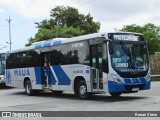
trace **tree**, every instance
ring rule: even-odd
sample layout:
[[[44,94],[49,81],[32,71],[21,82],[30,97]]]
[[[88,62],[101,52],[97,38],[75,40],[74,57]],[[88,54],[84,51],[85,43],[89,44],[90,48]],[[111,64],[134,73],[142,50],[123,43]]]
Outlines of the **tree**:
[[[155,52],[159,52],[160,50],[160,27],[154,25],[154,24],[149,23],[143,26],[135,25],[136,24],[128,25],[124,26],[121,31],[134,32],[140,33],[144,35],[146,39],[149,52],[149,54],[154,54]]]
[[[90,14],[85,15],[79,13],[78,9],[71,7],[57,6],[51,10],[50,13],[51,18],[48,20],[46,19],[39,23],[34,23],[37,25],[38,31],[35,35],[34,38],[28,40],[29,42],[26,46],[30,45],[31,43],[49,39],[57,37],[73,37],[86,34],[98,32],[98,31],[100,28],[100,23],[94,21]]]
[[[52,22],[54,24],[62,26],[66,25],[68,27],[73,26],[71,27],[75,28],[79,27],[81,29],[79,30],[84,30],[85,32],[85,34],[97,32],[100,28],[100,23],[98,22],[94,22],[93,19],[90,14],[84,15],[79,13],[78,9],[71,7],[58,6],[56,7],[55,8],[51,10],[50,15],[52,17],[50,21],[50,23]]]

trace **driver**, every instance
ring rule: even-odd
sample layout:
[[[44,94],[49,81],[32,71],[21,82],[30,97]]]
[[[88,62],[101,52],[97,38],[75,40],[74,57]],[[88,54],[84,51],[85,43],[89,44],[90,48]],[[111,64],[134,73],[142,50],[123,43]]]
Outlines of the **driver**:
[[[113,63],[118,63],[116,62],[123,63],[127,63],[127,62],[129,58],[126,54],[122,53],[122,51],[118,50],[116,50],[115,53],[114,57],[113,55],[114,60],[113,58]]]

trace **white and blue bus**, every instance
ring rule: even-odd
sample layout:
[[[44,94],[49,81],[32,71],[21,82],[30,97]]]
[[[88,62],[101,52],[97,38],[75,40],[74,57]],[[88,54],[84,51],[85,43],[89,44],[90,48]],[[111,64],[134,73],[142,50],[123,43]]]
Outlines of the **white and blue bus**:
[[[1,85],[5,85],[5,53],[0,53],[0,83]]]
[[[69,91],[73,92],[77,95],[82,99],[87,99],[91,94],[109,93],[113,96],[119,96],[123,93],[130,93],[137,92],[140,90],[145,90],[150,89],[150,81],[151,75],[149,65],[148,52],[146,42],[144,37],[142,34],[125,32],[113,32],[109,33],[98,33],[85,35],[77,37],[69,38],[57,38],[45,41],[35,43],[30,46],[22,49],[6,52],[6,84],[9,86],[21,88],[25,88],[26,93],[29,95],[33,95],[39,91],[43,90],[47,88],[56,93],[60,93],[64,91]]]

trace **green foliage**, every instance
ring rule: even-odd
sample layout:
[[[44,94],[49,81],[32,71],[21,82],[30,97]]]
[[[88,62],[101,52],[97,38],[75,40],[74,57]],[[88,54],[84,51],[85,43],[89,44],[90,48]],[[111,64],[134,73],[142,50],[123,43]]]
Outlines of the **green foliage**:
[[[100,28],[100,23],[98,22],[93,21],[93,16],[92,18],[90,14],[84,15],[79,13],[78,9],[71,7],[57,6],[51,10],[50,13],[51,18],[48,20],[46,20],[46,19],[39,23],[34,23],[37,25],[38,31],[35,35],[35,37],[28,40],[29,42],[26,46],[30,45],[31,43],[49,39],[57,37],[62,37],[67,38],[86,34],[98,32],[98,31]]]
[[[121,31],[130,32],[135,32],[140,33],[144,35],[146,39],[149,52],[149,54],[154,54],[156,52],[160,52],[160,27],[154,25],[154,24],[149,23],[143,26],[135,25],[136,24],[124,26]]]

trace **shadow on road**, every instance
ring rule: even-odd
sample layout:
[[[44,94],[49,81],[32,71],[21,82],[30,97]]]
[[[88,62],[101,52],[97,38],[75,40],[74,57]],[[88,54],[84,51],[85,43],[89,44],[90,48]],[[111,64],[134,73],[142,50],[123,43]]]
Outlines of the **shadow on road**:
[[[105,94],[103,95],[94,95],[88,100],[86,101],[94,101],[109,102],[113,102],[128,101],[132,101],[140,99],[145,99],[149,97],[139,96],[133,96],[131,93],[130,96],[126,96],[125,94],[122,94],[122,96],[115,98],[111,96]],[[76,95],[67,93],[63,93],[59,95],[55,95],[51,92],[47,92],[47,93],[45,92],[43,92],[39,94],[34,96],[28,96],[29,97],[38,97],[40,98],[41,97],[54,98],[58,99],[56,98],[60,99],[58,98],[63,99],[78,100],[80,100]],[[27,96],[26,94],[25,92],[16,92],[18,93],[13,93],[11,94],[18,95],[23,95]]]
[[[0,85],[0,90],[11,89],[13,89],[13,87],[6,86],[4,85]]]

